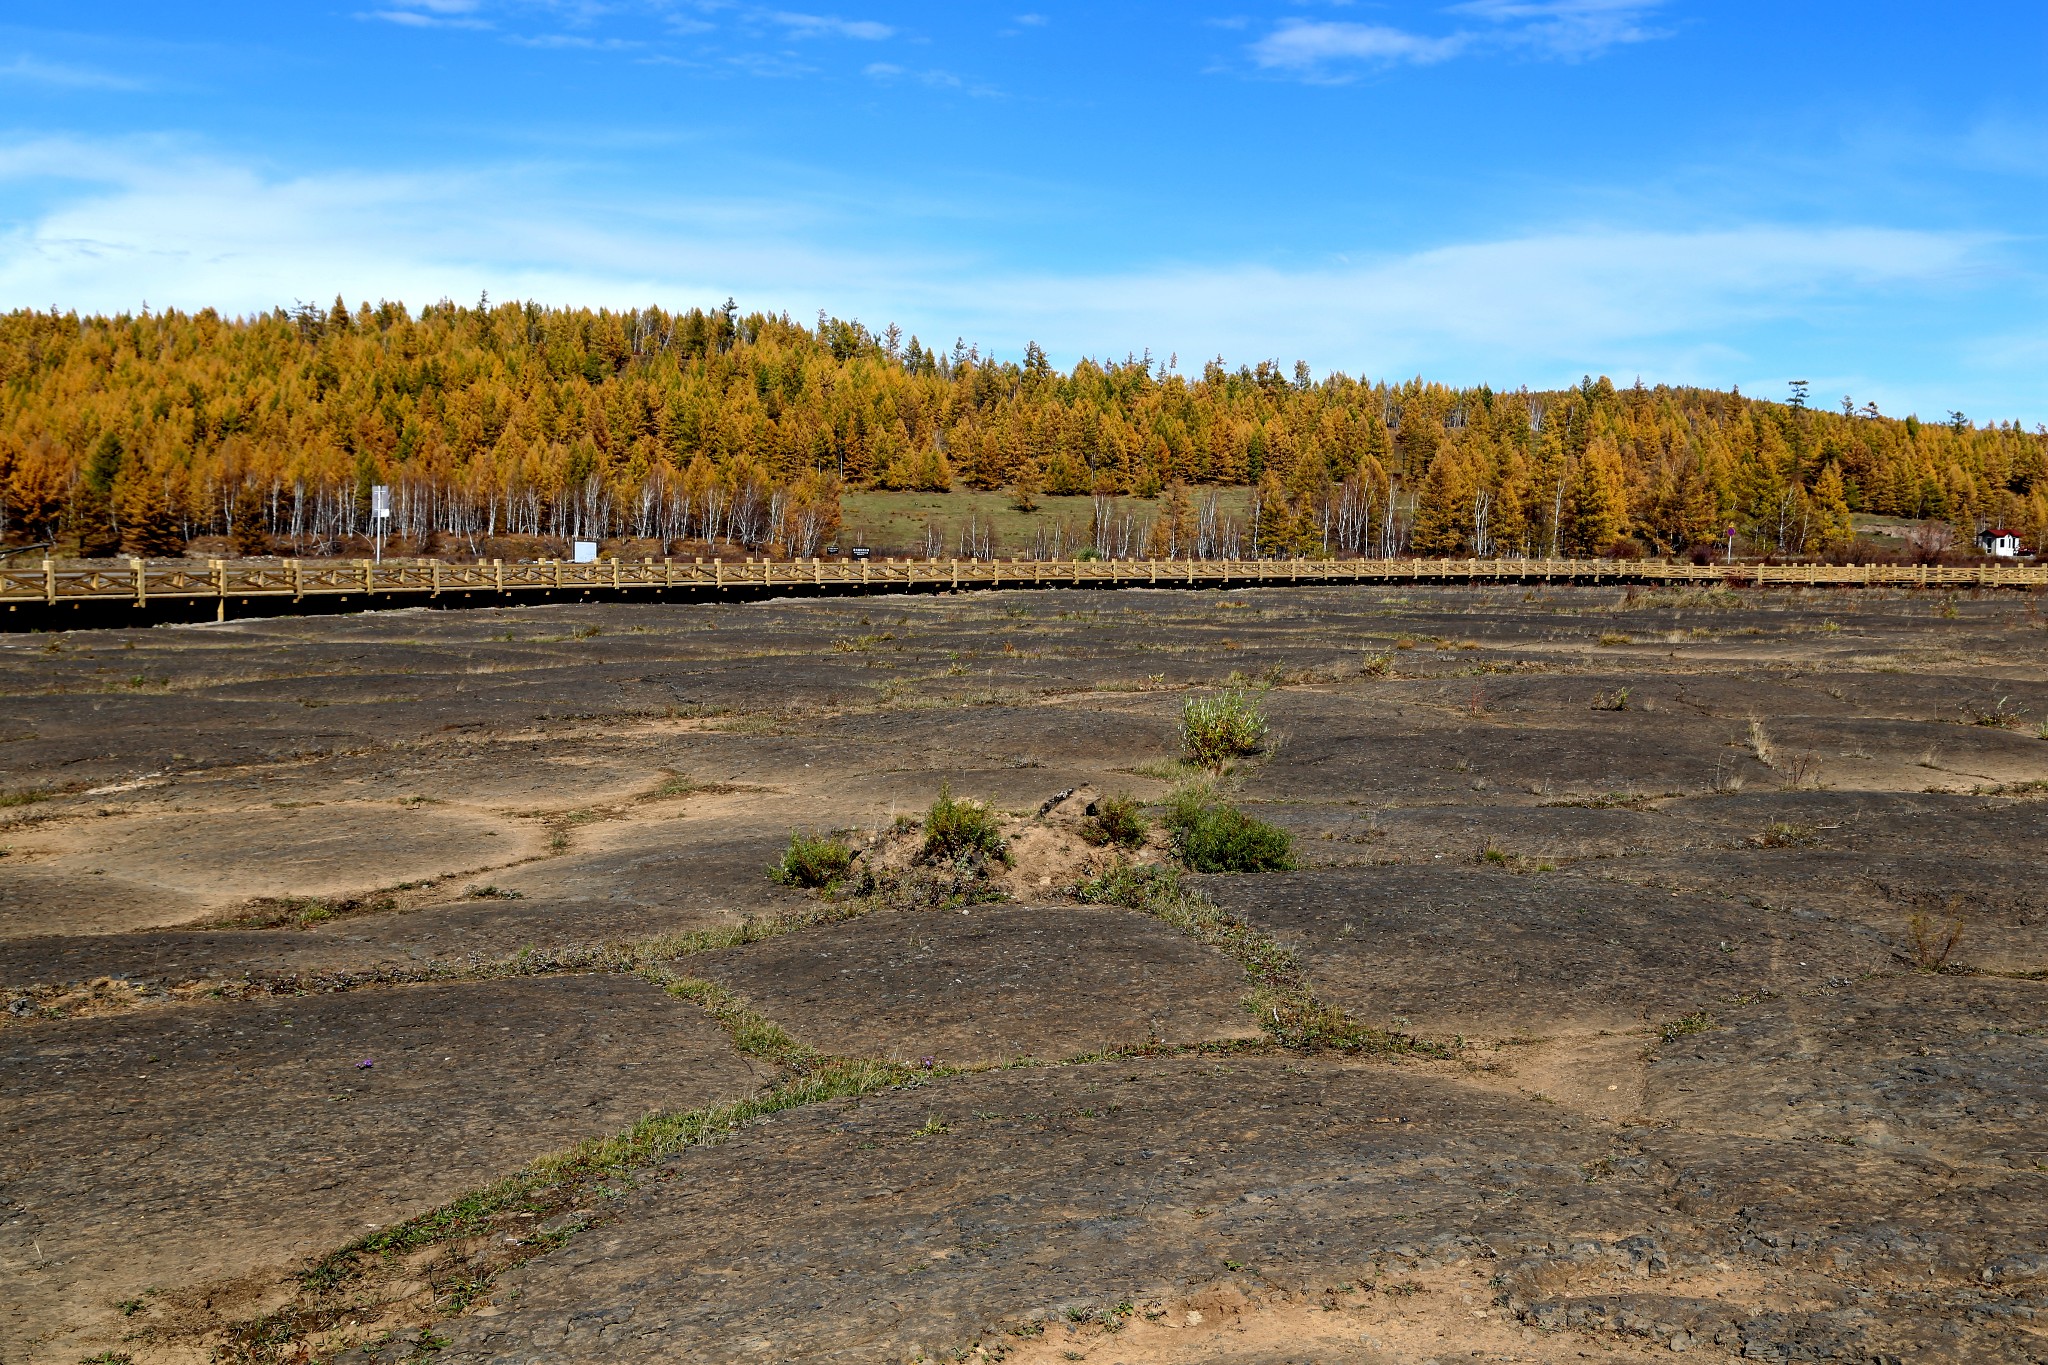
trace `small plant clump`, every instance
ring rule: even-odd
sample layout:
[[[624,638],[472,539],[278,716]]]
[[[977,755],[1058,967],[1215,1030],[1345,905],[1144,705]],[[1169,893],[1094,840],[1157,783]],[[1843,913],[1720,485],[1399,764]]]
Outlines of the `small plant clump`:
[[[928,811],[924,823],[925,838],[920,857],[926,862],[953,861],[968,856],[997,861],[1007,861],[1007,849],[996,814],[978,800],[953,798],[949,787],[942,786],[941,792]]]
[[[1143,843],[1148,829],[1140,803],[1129,794],[1115,794],[1099,800],[1091,805],[1087,820],[1081,831],[1082,837],[1092,845],[1134,848]]]
[[[1940,974],[1950,970],[1952,959],[1965,934],[1966,925],[1958,897],[1949,897],[1945,901],[1915,911],[1908,919],[1909,944],[1906,952],[1897,955],[1907,965],[1917,970]]]
[[[1241,873],[1290,870],[1295,866],[1291,836],[1285,831],[1216,800],[1212,791],[1202,787],[1189,787],[1176,794],[1169,805],[1167,820],[1175,856],[1192,871],[1208,873]]]
[[[770,876],[781,885],[819,890],[834,885],[845,875],[853,860],[853,849],[842,840],[793,830],[787,847],[770,869]]]
[[[1712,1031],[1719,1026],[1718,1021],[1711,1013],[1701,1010],[1680,1017],[1664,1024],[1659,1033],[1665,1043],[1675,1042],[1684,1037]]]
[[[1204,769],[1219,770],[1232,758],[1258,752],[1268,732],[1268,723],[1262,706],[1254,695],[1243,688],[1231,687],[1213,696],[1190,698],[1184,705],[1180,724],[1183,754],[1187,762]]]

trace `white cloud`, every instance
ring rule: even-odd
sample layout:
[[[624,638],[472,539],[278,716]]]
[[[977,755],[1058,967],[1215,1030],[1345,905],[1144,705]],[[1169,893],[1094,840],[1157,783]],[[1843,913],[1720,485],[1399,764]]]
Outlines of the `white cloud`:
[[[454,3],[450,0],[439,0],[435,3],[417,0],[425,8],[400,8],[362,12],[353,16],[359,19],[380,21],[413,28],[444,28],[482,30],[493,27],[488,21],[471,16],[474,5]]]
[[[765,16],[797,38],[822,37],[839,37],[865,41],[883,41],[894,35],[894,29],[888,25],[873,21],[844,19],[836,16],[825,16],[794,12],[776,11]]]
[[[24,54],[0,64],[0,83],[24,83],[60,88],[108,90],[139,90],[146,87],[142,81],[92,68],[46,61]]]
[[[1411,63],[1421,65],[1444,61],[1462,51],[1471,41],[1465,34],[1433,39],[1386,26],[1348,22],[1290,20],[1252,46],[1253,59],[1262,67],[1312,71],[1328,68],[1333,63],[1359,61],[1384,64]]]
[[[1251,59],[1262,69],[1288,72],[1315,80],[1341,80],[1357,66],[1428,65],[1479,52],[1516,50],[1571,60],[1594,56],[1618,44],[1641,42],[1664,35],[1642,22],[1663,0],[1466,0],[1448,12],[1477,22],[1440,35],[1423,34],[1382,24],[1345,21],[1289,19],[1250,46]]]
[[[1963,366],[1967,338],[1927,339],[1923,359],[1954,351],[1955,374],[1884,373],[1892,340],[1925,319],[1953,317],[1957,297],[1984,289],[2008,244],[1981,234],[1865,226],[1806,227],[1771,224],[1665,231],[1593,225],[1287,268],[1261,263],[1147,263],[1096,273],[1045,270],[900,233],[901,214],[875,214],[872,203],[591,193],[587,169],[511,164],[451,173],[272,175],[172,141],[45,140],[0,146],[0,197],[25,203],[31,185],[47,204],[0,235],[0,305],[133,310],[144,298],[159,306],[253,311],[301,298],[402,299],[529,297],[560,304],[685,306],[735,295],[748,307],[893,320],[928,337],[966,335],[1013,355],[1034,338],[1063,358],[1143,348],[1248,360],[1270,355],[1378,377],[1428,373],[1453,382],[1556,383],[1589,371],[1678,382],[1720,382],[1770,370],[1754,351],[1759,337],[1802,336],[1831,317],[1857,319],[1808,370],[1871,372],[1867,386],[1895,406],[1916,386],[1955,407],[2041,418],[2032,369],[2009,365],[1976,381]],[[2007,356],[2038,353],[2025,333],[2006,342]]]
[[[1503,26],[1496,36],[1510,42],[1533,47],[1564,57],[1590,56],[1616,45],[1646,41],[1665,36],[1663,31],[1650,28],[1644,22],[1651,12],[1661,7],[1662,0],[1470,0],[1452,7],[1452,12],[1466,14]]]

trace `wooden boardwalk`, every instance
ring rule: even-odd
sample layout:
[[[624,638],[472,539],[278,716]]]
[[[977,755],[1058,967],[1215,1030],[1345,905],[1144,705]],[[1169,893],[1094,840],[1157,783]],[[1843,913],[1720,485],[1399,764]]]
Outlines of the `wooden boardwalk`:
[[[266,615],[285,599],[351,608],[465,598],[479,605],[563,595],[647,596],[684,599],[783,592],[889,592],[991,588],[1154,586],[1197,587],[1370,583],[1469,584],[1620,584],[1983,589],[2048,587],[2048,565],[1915,566],[1911,565],[1698,565],[1660,561],[1468,559],[1246,560],[1176,560],[750,559],[744,562],[610,559],[584,564],[560,562],[451,564],[436,560],[338,561],[130,561],[123,567],[87,567],[46,560],[34,566],[0,565],[0,604],[42,618],[63,605],[212,606],[221,620],[237,605],[267,604]]]

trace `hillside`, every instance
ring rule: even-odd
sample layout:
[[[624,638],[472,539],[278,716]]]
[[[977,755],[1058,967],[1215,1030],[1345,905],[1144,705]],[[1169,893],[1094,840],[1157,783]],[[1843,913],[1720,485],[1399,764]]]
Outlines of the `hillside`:
[[[1849,541],[1852,513],[1949,522],[1965,536],[1987,521],[2015,525],[2035,543],[2048,528],[2048,432],[1884,416],[1845,397],[1838,411],[1702,389],[1615,385],[1603,377],[1564,391],[1458,389],[1417,379],[1388,383],[1210,361],[1195,375],[1145,357],[1055,371],[1035,345],[1018,364],[821,316],[816,327],[737,309],[609,312],[515,304],[348,307],[336,303],[231,320],[211,312],[99,317],[18,311],[0,319],[0,531],[13,545],[55,539],[63,552],[166,554],[198,535],[226,536],[237,551],[334,552],[367,529],[371,485],[390,484],[400,548],[476,551],[489,540],[599,535],[815,553],[835,540],[850,492],[1005,491],[1000,506],[1087,495],[1145,500],[1088,514],[1077,529],[1107,553],[1178,555],[1681,553],[1713,543],[1734,524],[1753,553],[1821,553]],[[1006,520],[996,541],[967,540],[968,552],[1031,553],[1050,529]],[[1071,539],[1075,516],[1049,523]]]

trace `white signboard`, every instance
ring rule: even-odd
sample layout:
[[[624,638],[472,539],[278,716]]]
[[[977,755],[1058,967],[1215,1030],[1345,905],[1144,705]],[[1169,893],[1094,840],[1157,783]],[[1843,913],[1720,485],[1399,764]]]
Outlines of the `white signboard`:
[[[391,506],[390,487],[383,485],[374,485],[371,489],[371,514],[374,519],[389,519],[391,515]]]
[[[589,540],[575,540],[573,544],[573,553],[572,562],[577,564],[596,563],[598,555],[598,542]]]

